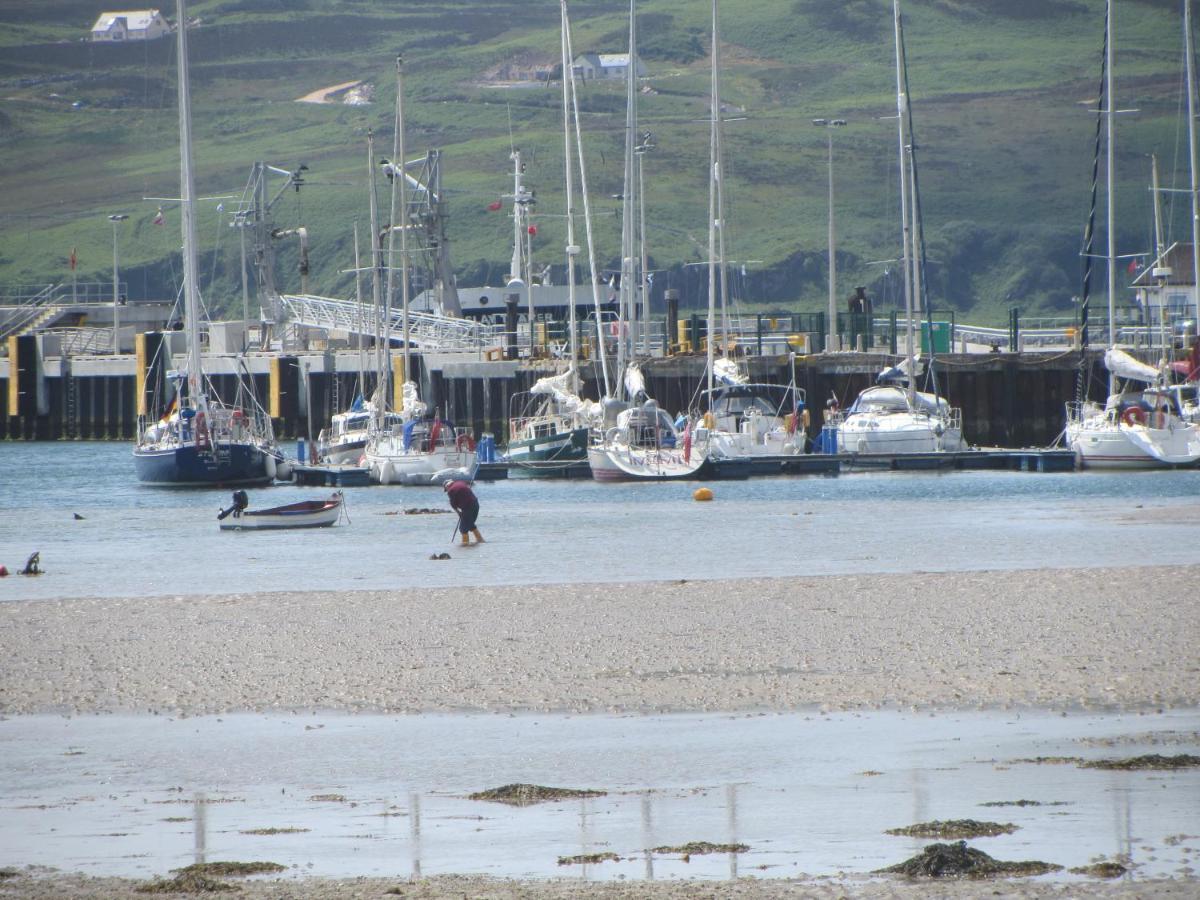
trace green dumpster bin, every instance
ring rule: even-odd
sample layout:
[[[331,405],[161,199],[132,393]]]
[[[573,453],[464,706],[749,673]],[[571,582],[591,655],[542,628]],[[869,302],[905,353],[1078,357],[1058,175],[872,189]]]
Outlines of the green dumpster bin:
[[[934,322],[930,323],[922,321],[920,329],[920,345],[922,353],[949,353],[951,349],[951,322]],[[932,336],[932,352],[930,348],[930,340]]]

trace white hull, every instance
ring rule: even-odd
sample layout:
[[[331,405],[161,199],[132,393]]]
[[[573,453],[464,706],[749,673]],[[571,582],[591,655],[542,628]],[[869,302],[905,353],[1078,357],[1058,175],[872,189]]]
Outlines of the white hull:
[[[1165,468],[1194,465],[1200,460],[1200,439],[1194,425],[1178,425],[1173,428],[1156,429],[1141,425],[1130,425],[1103,420],[1068,425],[1066,432],[1067,446],[1074,450],[1083,467],[1101,469],[1132,469]]]
[[[340,516],[343,501],[341,493],[337,493],[327,501],[308,501],[257,511],[251,510],[235,511],[231,518],[221,521],[220,530],[269,530],[326,527],[333,526]]]
[[[598,481],[675,480],[704,477],[704,470],[709,468],[707,455],[694,450],[686,459],[683,449],[647,448],[634,448],[618,442],[606,445],[588,448],[588,459],[593,478]]]
[[[757,436],[751,433],[714,431],[709,432],[709,442],[714,456],[728,458],[801,455],[804,451],[805,436],[803,432],[792,434],[779,430]]]
[[[884,414],[865,413],[848,415],[838,429],[837,452],[865,454],[888,454],[954,452],[967,449],[959,428],[945,427],[940,420],[919,414],[905,412]]]
[[[356,465],[364,458],[366,439],[365,433],[359,437],[349,437],[334,444],[323,448],[320,454],[322,461],[331,464],[347,464]]]
[[[379,484],[420,485],[438,484],[451,475],[473,481],[478,466],[477,455],[474,450],[460,449],[452,446],[429,451],[405,450],[401,439],[388,437],[369,444],[365,452],[366,464],[370,471],[372,480]]]

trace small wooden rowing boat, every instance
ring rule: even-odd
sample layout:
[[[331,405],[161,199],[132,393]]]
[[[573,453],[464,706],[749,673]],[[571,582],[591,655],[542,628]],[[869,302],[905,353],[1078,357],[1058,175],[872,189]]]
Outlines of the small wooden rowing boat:
[[[342,512],[344,497],[339,490],[326,500],[310,500],[259,510],[248,510],[248,502],[244,490],[234,493],[234,506],[219,515],[221,530],[258,530],[326,527],[336,524]]]

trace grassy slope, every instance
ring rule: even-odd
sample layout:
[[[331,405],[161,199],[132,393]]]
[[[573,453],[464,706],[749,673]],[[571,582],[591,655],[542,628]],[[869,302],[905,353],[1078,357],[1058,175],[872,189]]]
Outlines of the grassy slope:
[[[557,59],[558,5],[551,0],[427,0],[399,5],[378,0],[206,0],[189,9],[206,23],[192,35],[194,117],[199,190],[207,195],[239,194],[252,161],[311,168],[305,189],[280,201],[277,222],[306,225],[312,236],[314,290],[349,293],[353,222],[366,219],[365,132],[375,128],[379,155],[390,156],[394,56],[404,51],[409,158],[432,146],[443,149],[454,262],[466,284],[506,271],[510,220],[485,206],[509,188],[509,140],[521,147],[539,202],[538,256],[546,263],[561,259],[561,116],[556,88],[477,88],[479,73],[512,58]],[[1101,0],[907,0],[904,7],[914,113],[920,148],[922,198],[935,303],[971,310],[970,319],[1000,321],[1011,304],[1033,311],[1068,308],[1078,282],[1078,244],[1087,209],[1094,119],[1080,102],[1096,96],[1103,11]],[[816,116],[842,115],[850,124],[835,134],[840,284],[867,283],[886,298],[896,282],[877,262],[898,254],[895,109],[890,3],[885,0],[722,0],[723,99],[748,117],[726,127],[729,258],[751,261],[750,295],[815,310],[825,305],[826,135],[809,123]],[[120,253],[136,295],[161,293],[171,281],[178,215],[164,229],[149,224],[159,203],[141,199],[178,194],[171,41],[140,47],[95,47],[70,40],[89,28],[96,7],[74,0],[8,0],[0,15],[0,284],[63,278],[68,249],[79,247],[80,278],[110,278],[110,212],[129,212]],[[640,0],[642,43],[655,93],[641,97],[641,124],[655,132],[659,148],[646,161],[650,252],[660,268],[703,260],[705,251],[708,60],[708,0]],[[1158,152],[1168,182],[1186,178],[1178,115],[1180,44],[1177,3],[1128,0],[1117,5],[1118,104],[1140,112],[1119,122],[1120,252],[1146,249],[1150,229],[1148,152]],[[615,258],[620,234],[614,199],[622,178],[623,86],[591,84],[583,92],[589,171],[601,258]],[[576,50],[622,51],[626,27],[623,1],[581,0],[571,5]],[[359,78],[378,85],[377,103],[367,108],[297,104],[293,99],[318,87]],[[234,253],[217,252],[203,261],[218,298],[232,295]],[[200,214],[207,249],[237,249],[213,203]],[[657,281],[685,288],[685,301],[697,302],[697,272],[674,270]],[[294,288],[295,247],[282,245],[280,282]],[[1174,221],[1182,237],[1183,203],[1176,199]]]

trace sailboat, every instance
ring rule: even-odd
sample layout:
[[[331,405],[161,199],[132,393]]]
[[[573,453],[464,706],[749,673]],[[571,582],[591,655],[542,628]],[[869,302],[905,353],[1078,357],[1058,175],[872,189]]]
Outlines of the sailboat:
[[[794,455],[805,452],[807,439],[804,427],[804,393],[795,386],[793,357],[793,380],[789,386],[750,383],[729,353],[728,281],[726,263],[723,151],[722,147],[718,2],[712,0],[711,103],[708,247],[708,302],[704,407],[711,454],[718,458],[732,458]],[[720,299],[720,359],[716,355],[716,304],[719,289]]]
[[[442,419],[436,410],[429,417],[427,405],[420,401],[415,382],[410,380],[411,362],[407,233],[410,224],[405,167],[403,104],[403,61],[398,57],[396,123],[390,224],[387,230],[389,243],[388,288],[382,302],[382,315],[377,316],[376,355],[376,386],[373,402],[373,416],[362,457],[374,481],[381,484],[430,485],[453,479],[473,480],[479,464],[474,442],[469,433]],[[396,232],[400,232],[399,275],[402,302],[403,378],[399,410],[394,414],[388,407],[388,393],[391,382],[391,307],[393,270],[390,265]],[[381,308],[382,235],[379,228],[375,190],[369,192],[371,214],[373,291],[376,310]],[[373,143],[369,138],[368,167],[370,179],[375,177]]]
[[[602,404],[603,418],[601,439],[588,448],[588,459],[593,478],[598,481],[681,480],[712,477],[716,468],[709,454],[708,430],[685,418],[682,428],[648,395],[643,374],[633,358],[632,329],[626,326],[634,320],[638,262],[635,257],[636,237],[635,194],[639,180],[635,175],[637,122],[636,111],[637,81],[637,56],[635,0],[630,0],[629,55],[627,78],[624,187],[622,209],[622,242],[619,315],[617,342],[617,368],[622,374],[623,398],[606,397]]]
[[[137,480],[146,484],[180,486],[239,486],[268,484],[275,478],[282,458],[275,441],[270,420],[239,376],[237,396],[232,402],[223,402],[202,369],[197,249],[186,21],[184,0],[177,0],[178,93],[181,167],[181,199],[184,275],[184,332],[186,343],[186,363],[183,369],[169,374],[176,388],[167,413],[151,425],[142,420],[133,453]]]
[[[600,404],[581,398],[577,366],[576,279],[575,264],[581,248],[576,244],[574,222],[574,162],[573,143],[577,145],[591,262],[591,280],[594,290],[598,290],[591,242],[590,213],[587,203],[587,186],[578,131],[572,129],[577,104],[569,21],[566,0],[560,0],[563,85],[564,167],[564,187],[566,211],[566,260],[568,284],[568,370],[560,374],[539,379],[528,392],[515,395],[512,399],[514,413],[509,420],[509,442],[505,455],[514,473],[535,476],[549,476],[567,473],[575,463],[586,463],[591,430],[599,425]],[[520,246],[523,230],[518,224],[514,236],[514,272],[519,272]],[[523,193],[518,165],[515,195],[519,198]],[[514,219],[519,222],[521,203],[514,203]]]
[[[1108,313],[1110,345],[1103,358],[1109,373],[1108,395],[1104,405],[1081,399],[1067,405],[1066,445],[1073,450],[1082,468],[1158,468],[1193,465],[1200,461],[1200,427],[1181,418],[1176,396],[1166,384],[1165,367],[1153,367],[1140,362],[1116,346],[1115,316],[1116,298],[1115,173],[1115,109],[1113,85],[1113,3],[1106,2],[1105,66],[1101,115],[1105,116]],[[1194,180],[1195,142],[1191,100],[1195,90],[1190,19],[1190,3],[1184,3],[1185,43],[1188,67],[1189,119]],[[1088,241],[1092,230],[1089,222]]]
[[[899,0],[893,0],[901,210],[903,246],[902,254],[905,302],[905,358],[899,365],[888,367],[877,375],[877,385],[863,390],[845,412],[835,413],[829,417],[836,428],[837,451],[862,455],[949,452],[967,449],[962,436],[961,412],[935,393],[918,391],[916,382],[924,366],[915,348],[914,323],[921,298],[922,271],[917,209],[916,183],[905,57]]]

